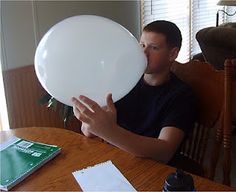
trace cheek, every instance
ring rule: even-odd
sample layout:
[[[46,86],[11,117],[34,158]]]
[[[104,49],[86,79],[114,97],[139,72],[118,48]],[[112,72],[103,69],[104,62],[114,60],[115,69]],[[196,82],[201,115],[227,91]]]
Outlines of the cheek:
[[[148,57],[149,65],[153,66],[157,66],[165,64],[167,61],[168,63],[169,58],[167,53],[163,51],[164,52],[156,52],[150,53]]]

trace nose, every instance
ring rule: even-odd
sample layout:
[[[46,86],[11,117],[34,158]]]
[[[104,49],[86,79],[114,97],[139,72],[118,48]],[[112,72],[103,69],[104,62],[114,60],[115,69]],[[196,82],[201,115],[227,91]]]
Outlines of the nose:
[[[146,48],[143,48],[144,53],[148,59],[148,57],[149,53],[148,48],[149,47],[144,47]]]

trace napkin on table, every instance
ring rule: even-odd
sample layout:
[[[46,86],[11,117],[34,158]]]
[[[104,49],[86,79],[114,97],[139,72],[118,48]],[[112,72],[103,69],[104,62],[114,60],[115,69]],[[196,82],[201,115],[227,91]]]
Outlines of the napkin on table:
[[[132,185],[129,182],[122,174],[114,165],[111,161],[108,161],[103,163],[95,165],[95,166],[80,170],[72,173],[75,178],[83,191],[136,191]]]

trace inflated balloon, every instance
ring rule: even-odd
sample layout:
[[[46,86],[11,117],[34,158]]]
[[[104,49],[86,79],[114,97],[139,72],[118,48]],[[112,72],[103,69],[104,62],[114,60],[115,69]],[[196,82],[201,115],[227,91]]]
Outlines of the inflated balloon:
[[[134,36],[123,27],[114,21],[102,17],[89,15],[82,15],[65,19],[52,27],[44,36],[41,40],[36,50],[35,57],[35,68],[38,79],[47,92],[61,102],[67,105],[72,105],[71,100],[73,96],[77,97],[80,95],[84,95],[94,100],[102,106],[106,105],[106,96],[109,92],[113,94],[113,100],[116,101],[126,95],[136,84],[143,74],[146,67],[146,58],[142,50]]]

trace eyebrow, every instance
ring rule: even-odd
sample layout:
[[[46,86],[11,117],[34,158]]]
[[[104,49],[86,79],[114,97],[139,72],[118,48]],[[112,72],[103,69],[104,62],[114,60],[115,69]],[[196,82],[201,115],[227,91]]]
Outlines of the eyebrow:
[[[160,46],[160,44],[154,43],[149,44],[151,45]]]
[[[153,45],[158,46],[162,46],[160,44],[156,43],[150,43],[149,45],[155,46]],[[140,43],[144,44],[144,42],[140,41]]]

